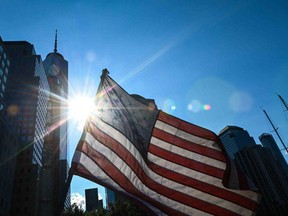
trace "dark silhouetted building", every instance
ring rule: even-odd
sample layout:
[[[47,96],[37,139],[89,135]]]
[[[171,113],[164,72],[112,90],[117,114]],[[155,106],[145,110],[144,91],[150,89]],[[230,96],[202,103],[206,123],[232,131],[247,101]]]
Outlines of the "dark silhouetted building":
[[[97,188],[94,188],[90,189],[85,189],[85,193],[86,207],[86,211],[92,211],[93,209],[97,209],[99,207],[98,194],[98,190]]]
[[[4,96],[7,83],[9,75],[10,63],[9,58],[6,52],[5,46],[0,36],[0,215],[6,216],[10,215],[10,211],[13,192],[14,181],[16,165],[16,159],[17,151],[19,148],[19,142],[18,138],[20,127],[19,122],[18,124],[17,116],[13,115],[13,112],[10,113],[7,112],[4,101]],[[13,109],[9,110],[13,111]]]
[[[234,159],[234,154],[240,150],[244,147],[248,146],[252,146],[256,145],[255,141],[254,140],[249,134],[247,131],[240,127],[234,126],[226,126],[225,128],[220,131],[219,135],[218,135],[225,148],[225,149],[228,154],[230,158]]]
[[[264,147],[256,144],[254,140],[247,131],[242,128],[235,126],[227,126],[218,134],[228,154],[242,170],[255,184],[262,196],[260,205],[257,211],[257,215],[287,215],[288,199],[288,188],[287,179],[281,165],[284,161],[281,162],[280,152],[272,136],[267,134],[263,134],[259,137]]]
[[[103,199],[99,199],[98,202],[98,208],[104,208],[103,205]]]
[[[3,110],[4,106],[4,94],[6,86],[8,74],[9,70],[10,62],[7,56],[7,52],[6,54],[5,49],[1,36],[0,38],[0,111]]]
[[[263,134],[259,136],[259,139],[263,147],[268,148],[271,150],[275,158],[283,169],[283,174],[284,172],[287,178],[287,183],[288,181],[288,166],[286,161],[277,144],[274,139],[272,135],[267,133],[263,133]]]
[[[64,58],[57,50],[57,31],[56,33],[54,51],[48,54],[43,62],[50,89],[49,102],[48,100],[47,124],[48,132],[45,138],[44,151],[43,155],[44,159],[43,182],[44,180],[42,191],[43,191],[41,200],[42,208],[40,215],[58,215],[63,206],[63,200],[64,202],[64,208],[70,207],[70,189],[66,195],[65,186],[69,168],[67,158],[67,129],[68,111],[67,107],[68,91],[68,63]]]
[[[105,188],[106,201],[106,205],[109,210],[111,206],[116,202],[119,195],[113,191],[107,188]]]
[[[259,189],[262,196],[260,206],[257,212],[257,215],[284,215],[282,216],[288,215],[288,188],[287,179],[281,167],[276,158],[275,158],[271,149],[257,145],[244,148],[235,154],[235,158],[236,162],[240,165],[245,174],[251,178]]]
[[[67,160],[67,124],[68,72],[68,62],[57,51],[57,38],[55,41],[55,48],[54,52],[48,54],[44,62],[36,53],[33,45],[26,41],[3,41],[0,37],[0,159],[0,216],[17,215],[26,216],[59,215],[63,207],[69,208],[70,204],[70,190],[66,185],[69,167]]]
[[[38,215],[39,209],[39,203],[41,178],[43,162],[42,151],[43,151],[44,137],[46,133],[46,118],[48,97],[50,90],[41,57],[37,55],[32,44],[25,41],[14,41],[10,42],[3,42],[10,61],[9,74],[7,81],[4,97],[4,106],[5,110],[10,117],[17,119],[19,126],[19,144],[16,157],[16,167],[13,182],[13,191],[10,215],[25,215],[29,216]]]

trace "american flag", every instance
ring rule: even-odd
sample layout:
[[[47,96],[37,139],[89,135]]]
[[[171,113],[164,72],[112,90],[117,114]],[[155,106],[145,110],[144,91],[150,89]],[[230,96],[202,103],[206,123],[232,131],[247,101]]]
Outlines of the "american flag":
[[[129,94],[110,77],[107,73],[103,73],[95,101],[96,108],[87,121],[83,133],[73,157],[72,168],[73,174],[81,176],[127,196],[139,202],[150,209],[153,214],[158,215],[254,215],[259,201],[259,194],[249,189],[249,183],[230,161],[217,135],[206,129],[189,123],[158,110],[152,100],[147,100],[139,96]],[[230,186],[235,188],[231,189],[225,186]],[[237,190],[241,188],[246,190]]]

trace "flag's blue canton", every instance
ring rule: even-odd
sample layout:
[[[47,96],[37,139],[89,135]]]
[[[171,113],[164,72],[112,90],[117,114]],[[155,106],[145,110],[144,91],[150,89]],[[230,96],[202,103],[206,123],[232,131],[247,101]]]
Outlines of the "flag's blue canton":
[[[103,82],[102,88],[97,91],[100,95],[96,100],[96,105],[98,108],[95,114],[103,121],[112,126],[119,131],[125,135],[135,146],[139,151],[144,158],[146,158],[147,154],[148,147],[152,131],[158,112],[158,111],[137,100],[132,97],[124,90],[117,85],[113,83],[112,79],[105,79],[101,81]]]

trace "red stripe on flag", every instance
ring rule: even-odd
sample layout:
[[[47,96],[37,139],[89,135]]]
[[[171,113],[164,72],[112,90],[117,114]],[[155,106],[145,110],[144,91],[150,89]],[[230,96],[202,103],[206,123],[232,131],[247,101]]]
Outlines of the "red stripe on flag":
[[[201,211],[215,215],[237,215],[245,212],[254,213],[247,209],[231,202],[242,202],[240,198],[235,195],[220,192],[214,184],[223,181],[223,176],[227,177],[224,181],[229,180],[230,161],[220,140],[213,132],[164,113],[158,110],[148,111],[145,105],[132,98],[126,91],[103,72],[97,94],[103,91],[108,95],[97,98],[96,105],[109,110],[109,112],[95,113],[95,117],[87,128],[83,133],[82,138],[78,145],[78,150],[74,156],[73,161],[80,162],[78,167],[81,172],[82,164],[89,172],[82,175],[92,176],[88,178],[103,185],[107,184],[121,191],[125,191],[132,197],[141,200],[156,212],[162,211],[172,215],[196,214]],[[156,126],[161,128],[164,123],[164,128],[175,130],[171,127],[166,127],[165,124],[172,126],[177,130],[181,130],[180,134],[185,136],[190,134],[200,138],[200,142],[207,140],[212,141],[223,151],[224,157],[210,151],[203,151],[210,156],[200,157],[204,154],[200,149],[190,150],[191,143],[184,143],[182,138],[166,138],[173,145],[179,145],[175,153],[170,152],[159,147],[167,145],[174,150],[172,146],[164,142],[157,142],[155,137],[155,146],[149,142],[153,125],[157,114],[159,121]],[[213,186],[205,188],[205,184],[191,177],[194,173],[206,180]],[[225,161],[227,166],[226,171],[213,167],[218,161],[220,166]],[[149,144],[150,158],[155,158],[155,165],[147,158],[147,148],[140,148]],[[199,157],[202,162],[194,161],[190,154]],[[172,167],[157,167],[165,162]],[[193,188],[199,187],[209,192],[202,192]],[[165,134],[161,131],[160,137],[165,140]],[[143,139],[144,146],[140,145],[138,141]],[[244,190],[243,195],[251,195]],[[139,112],[131,109],[137,107]],[[153,170],[149,167],[151,162]],[[144,127],[144,121],[148,125]],[[225,198],[219,198],[222,194]],[[233,201],[229,202],[231,197]],[[99,120],[99,116],[103,121]]]
[[[236,213],[230,211],[226,209],[198,199],[189,195],[185,194],[162,185],[154,181],[148,176],[146,174],[141,166],[131,153],[126,150],[122,145],[122,144],[112,138],[108,135],[99,130],[95,125],[91,124],[91,133],[99,142],[107,147],[116,153],[119,157],[123,159],[128,166],[135,172],[138,177],[143,183],[147,187],[156,192],[163,195],[168,198],[184,204],[193,208],[213,214],[217,212],[220,214],[230,215],[232,212],[232,215]],[[88,153],[89,156],[92,153]],[[221,172],[223,176],[223,171],[221,171]],[[217,174],[218,168],[216,172]],[[114,175],[113,178],[114,180]]]
[[[162,211],[170,215],[187,215],[180,212],[162,204],[159,202],[140,192],[130,181],[125,174],[124,174],[108,159],[103,155],[94,149],[88,144],[85,141],[82,146],[81,152],[85,154],[101,168],[108,176],[122,188],[129,193],[140,198],[145,201],[150,203]]]
[[[106,188],[109,188],[115,192],[120,193],[125,196],[131,199],[136,202],[136,203],[142,207],[150,214],[154,216],[156,216],[158,215],[154,212],[144,204],[138,200],[133,198],[134,197],[130,197],[129,194],[123,194],[123,192],[111,187],[111,186],[100,180],[96,177],[90,172],[81,164],[80,163],[72,162],[73,170],[74,171],[76,175],[80,176],[98,184],[101,185]]]
[[[218,142],[218,138],[213,132],[206,129],[190,123],[184,121],[173,116],[167,114],[161,111],[160,111],[158,116],[158,120],[162,121],[170,125],[180,129],[188,133],[192,134],[201,138],[204,138],[213,141]]]
[[[192,169],[205,174],[221,179],[223,178],[224,174],[225,171],[215,167],[187,158],[173,153],[158,147],[152,144],[150,144],[149,149],[148,151],[153,154],[166,160],[178,164],[187,168]]]
[[[185,140],[179,137],[166,132],[157,128],[154,128],[153,132],[153,136],[155,137],[171,144],[182,148],[188,150],[192,152],[198,153],[205,156],[216,159],[221,161],[226,162],[226,158],[221,151],[218,151],[214,149],[196,144],[192,142]]]
[[[198,180],[173,171],[162,167],[154,163],[150,163],[149,166],[150,169],[162,176],[172,180],[196,189],[212,195],[229,201],[253,211],[256,211],[257,203],[250,199],[246,197],[240,195],[236,193],[230,192],[230,191]]]

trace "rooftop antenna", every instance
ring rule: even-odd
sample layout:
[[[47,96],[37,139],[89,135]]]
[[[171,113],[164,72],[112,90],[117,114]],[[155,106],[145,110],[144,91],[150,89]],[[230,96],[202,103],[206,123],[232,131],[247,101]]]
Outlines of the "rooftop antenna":
[[[283,111],[288,111],[288,105],[286,101],[278,94],[277,94],[284,106],[285,106],[286,110]]]
[[[288,153],[288,150],[286,146],[283,141],[278,132],[278,128],[275,128],[275,127],[271,120],[266,111],[262,108],[262,109],[264,113],[268,119],[273,128],[277,135],[279,139],[287,153]]]
[[[57,30],[56,28],[55,39],[54,48],[54,52],[57,53]]]

